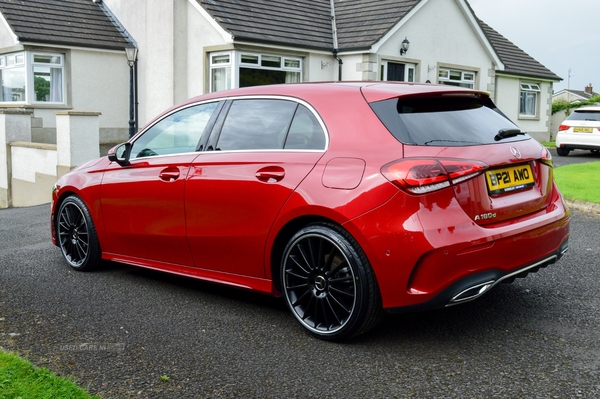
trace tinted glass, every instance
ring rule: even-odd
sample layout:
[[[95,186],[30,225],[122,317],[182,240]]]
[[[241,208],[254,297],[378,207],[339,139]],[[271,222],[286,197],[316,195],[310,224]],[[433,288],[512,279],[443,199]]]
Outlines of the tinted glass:
[[[250,99],[248,100],[237,100],[232,103],[222,128],[217,145],[217,150],[246,150],[279,149],[283,148],[287,133],[298,104],[292,101],[269,99]]]
[[[406,144],[441,146],[457,146],[487,144],[497,142],[494,138],[501,129],[518,129],[518,127],[502,114],[488,98],[477,96],[438,96],[434,97],[406,97],[398,99],[393,99],[372,103],[371,107],[390,132],[400,141]],[[523,140],[526,136],[521,135],[507,138],[503,141]]]
[[[200,139],[207,126],[210,119],[217,107],[218,102],[214,102],[186,108],[173,113],[167,116],[154,125],[134,142],[131,152],[131,159],[148,156],[192,152],[196,151]]]
[[[315,116],[303,105],[299,105],[289,130],[284,147],[286,149],[296,149],[321,150],[325,148],[325,135],[321,126]]]
[[[571,114],[567,119],[570,120],[591,121],[600,121],[600,111],[591,111],[587,110],[585,111],[576,111]]]

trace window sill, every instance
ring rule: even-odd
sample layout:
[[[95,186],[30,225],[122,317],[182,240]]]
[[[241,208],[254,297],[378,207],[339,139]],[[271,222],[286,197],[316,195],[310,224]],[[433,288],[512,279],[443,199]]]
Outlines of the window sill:
[[[0,109],[62,109],[72,109],[72,106],[64,104],[55,103],[51,104],[39,103],[32,104],[18,103],[0,103]]]
[[[538,116],[520,115],[518,116],[518,120],[524,120],[539,121],[540,119],[540,117]]]

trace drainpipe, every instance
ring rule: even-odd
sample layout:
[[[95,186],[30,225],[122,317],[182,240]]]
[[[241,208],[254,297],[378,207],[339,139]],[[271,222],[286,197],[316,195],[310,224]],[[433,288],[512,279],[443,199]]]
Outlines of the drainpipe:
[[[334,2],[336,0],[330,0],[331,8],[332,33],[333,39],[333,56],[338,62],[338,81],[342,81],[342,68],[343,62],[338,56],[339,49],[338,44],[336,21]]]

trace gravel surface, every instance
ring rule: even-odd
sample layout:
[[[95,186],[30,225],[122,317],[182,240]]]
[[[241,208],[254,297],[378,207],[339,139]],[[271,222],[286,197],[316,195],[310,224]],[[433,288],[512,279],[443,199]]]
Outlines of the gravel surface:
[[[599,398],[600,390],[600,215],[573,211],[570,251],[560,262],[509,285],[501,285],[477,301],[440,311],[389,316],[372,332],[344,345],[319,341],[305,334],[285,308],[284,301],[178,277],[112,263],[93,273],[71,271],[49,238],[49,205],[0,210],[0,346],[23,355],[37,365],[44,366],[61,375],[70,375],[82,386],[104,398],[443,398]]]

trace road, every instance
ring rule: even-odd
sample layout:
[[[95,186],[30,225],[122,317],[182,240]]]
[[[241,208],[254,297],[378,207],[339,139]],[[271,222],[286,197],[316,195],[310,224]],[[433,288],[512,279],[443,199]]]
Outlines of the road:
[[[596,162],[600,162],[600,154],[594,154],[589,151],[577,150],[571,151],[568,156],[558,156],[555,149],[550,149],[553,159],[553,163],[555,167],[558,167],[577,163]]]
[[[286,309],[281,300],[122,265],[108,264],[97,272],[86,273],[71,271],[49,239],[49,205],[0,210],[0,346],[19,353],[40,366],[44,366],[61,375],[72,375],[80,385],[105,398],[488,398],[600,398],[600,228],[600,215],[573,212],[571,250],[560,262],[509,285],[501,285],[477,301],[449,309],[414,314],[389,316],[372,332],[346,344],[325,343],[306,335]]]

